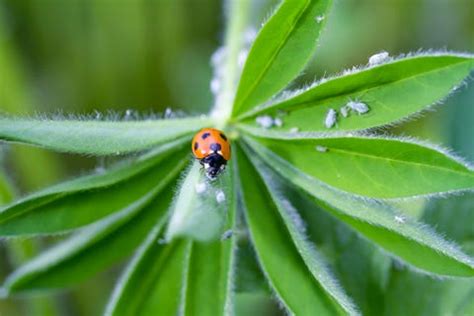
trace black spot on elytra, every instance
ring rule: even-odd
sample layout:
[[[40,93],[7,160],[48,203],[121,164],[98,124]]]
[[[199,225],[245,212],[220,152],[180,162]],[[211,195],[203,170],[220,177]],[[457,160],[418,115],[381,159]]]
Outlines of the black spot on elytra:
[[[194,145],[194,150],[196,150],[200,147],[199,146],[198,142],[195,142]]]
[[[222,139],[226,141],[227,141],[227,137],[223,134],[221,133],[219,134]]]
[[[221,149],[221,145],[217,143],[213,143],[210,145],[210,149],[215,152],[220,151]]]
[[[205,139],[211,135],[209,132],[204,133],[202,136],[201,136],[203,140]]]

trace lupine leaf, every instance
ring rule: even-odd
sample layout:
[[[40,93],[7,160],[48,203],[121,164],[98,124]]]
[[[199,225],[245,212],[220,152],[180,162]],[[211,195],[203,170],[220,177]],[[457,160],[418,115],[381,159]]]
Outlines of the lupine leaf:
[[[0,236],[18,236],[47,234],[65,232],[91,223],[118,210],[122,209],[148,192],[162,179],[166,178],[171,170],[177,165],[176,161],[183,161],[187,155],[182,151],[171,151],[166,155],[155,161],[155,165],[122,182],[109,186],[87,191],[80,191],[76,193],[66,195],[44,204],[35,205],[27,202],[29,207],[20,208],[21,212],[17,212],[15,206],[9,214],[10,209],[6,208],[0,215],[5,214],[4,218],[0,217]],[[96,184],[97,177],[93,180]]]
[[[143,151],[166,141],[170,141],[211,124],[209,119],[196,118],[116,122],[109,121],[50,120],[15,118],[0,118],[0,140],[25,143],[47,148],[55,151],[95,155],[115,155],[138,151]]]
[[[311,273],[294,244],[288,229],[279,214],[261,178],[244,153],[240,149],[237,153],[238,169],[240,174],[245,176],[240,176],[243,206],[250,233],[260,264],[277,296],[291,314],[302,315],[337,314],[344,314],[344,310],[326,293]]]
[[[161,225],[155,227],[149,234],[146,241],[142,245],[135,255],[118,282],[106,309],[105,315],[124,315],[128,316],[137,315],[177,315],[181,310],[182,285],[185,280],[185,268],[187,264],[187,257],[189,250],[190,242],[176,239],[172,242],[163,246],[158,241],[161,229]]]
[[[21,267],[8,277],[5,286],[6,290],[11,294],[65,287],[83,280],[106,268],[129,255],[143,240],[154,224],[159,220],[163,226],[166,219],[165,215],[172,198],[173,191],[169,188],[164,192],[155,197],[158,192],[164,189],[183,167],[183,164],[172,170],[168,178],[162,180],[158,186],[138,200],[122,210],[86,228],[69,239],[46,251]]]
[[[125,161],[112,167],[105,172],[76,178],[47,188],[21,198],[6,206],[0,209],[0,223],[10,218],[35,209],[48,203],[65,197],[70,194],[80,192],[97,190],[102,188],[106,188],[119,183],[125,181],[156,164],[160,163],[165,157],[176,151],[183,146],[183,139],[159,147],[159,148],[141,156],[133,161]]]
[[[229,194],[228,190],[231,186],[230,176],[231,170],[227,170],[214,181],[210,181],[206,176],[201,165],[195,160],[190,167],[180,186],[175,199],[171,218],[166,231],[166,239],[170,240],[176,237],[184,236],[201,241],[210,241],[218,239],[222,235],[226,219],[229,203],[227,198]],[[218,198],[219,193],[223,195],[224,200],[219,202]]]
[[[0,205],[2,205],[6,203],[11,201],[13,197],[13,193],[10,184],[8,180],[3,174],[0,169]]]
[[[409,140],[369,137],[306,138],[291,135],[292,139],[257,139],[265,146],[303,172],[338,189],[364,196],[375,198],[396,198],[474,189],[474,171],[459,161],[445,153]]]
[[[250,116],[245,122],[255,125],[255,115],[268,115],[282,118],[283,126],[279,130],[287,131],[295,127],[302,131],[315,132],[360,130],[383,125],[399,121],[430,106],[445,97],[466,78],[474,68],[474,57],[449,53],[431,55],[427,54],[416,55],[395,60],[379,66],[366,68],[356,72],[327,80],[308,89],[298,93],[286,100],[261,107],[245,116]],[[339,110],[351,100],[364,102],[368,107],[368,113],[358,115],[354,110],[350,111],[348,117],[343,117],[342,113],[338,112],[336,124],[330,129],[325,126],[324,122],[329,109]],[[282,109],[286,114],[282,115]]]
[[[304,221],[300,216],[297,209],[293,206],[286,196],[286,194],[289,190],[270,170],[259,158],[255,157],[252,160],[255,167],[259,172],[266,185],[268,191],[284,222],[297,249],[305,263],[315,279],[317,280],[328,296],[332,297],[335,301],[347,313],[355,316],[358,312],[350,299],[340,287],[337,280],[329,270],[325,259],[311,242],[309,242]]]
[[[453,280],[447,280],[443,281],[422,275],[395,265],[391,270],[390,281],[385,292],[385,310],[387,315],[431,315],[435,316],[452,315],[470,315],[474,313],[474,284],[471,279]],[[463,246],[469,254],[474,255],[474,193],[444,199],[429,201],[422,218],[429,224],[436,225],[439,230],[449,238],[454,240]],[[406,292],[407,287],[411,289],[410,293]]]
[[[318,37],[325,23],[326,17],[330,8],[332,1],[328,0],[285,0],[266,24],[261,29],[250,51],[242,73],[234,104],[234,115],[247,111],[253,107],[268,100],[272,96],[280,91],[301,72],[311,57],[316,47]]]
[[[315,201],[334,216],[364,236],[388,251],[416,267],[430,273],[449,276],[474,276],[474,260],[466,255],[455,245],[446,241],[431,229],[402,214],[394,207],[384,203],[352,196],[327,186],[323,183],[297,169],[292,165],[268,149],[247,138],[246,143],[268,163],[284,177],[295,185],[302,188],[316,198]]]
[[[235,262],[237,236],[231,236],[224,240],[220,240],[206,243],[200,242],[193,242],[189,262],[185,294],[183,300],[184,310],[183,315],[234,315],[234,308],[233,287],[236,263]],[[237,204],[235,191],[236,187],[234,184],[228,191],[229,211],[228,222],[225,228],[226,232],[235,231],[235,216]],[[233,169],[226,172],[233,178]],[[204,284],[206,291],[202,290]],[[233,179],[230,183],[235,183]]]

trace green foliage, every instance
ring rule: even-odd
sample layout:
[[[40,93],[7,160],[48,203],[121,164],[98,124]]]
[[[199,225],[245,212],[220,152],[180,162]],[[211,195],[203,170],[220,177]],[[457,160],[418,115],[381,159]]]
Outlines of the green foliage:
[[[140,153],[105,171],[64,182],[20,199],[0,209],[0,237],[38,236],[74,232],[69,237],[20,267],[7,278],[1,291],[5,295],[23,294],[71,286],[119,262],[136,250],[115,288],[105,311],[106,315],[210,315],[233,314],[254,305],[247,296],[267,301],[273,292],[285,312],[298,315],[352,315],[464,313],[472,310],[473,285],[458,278],[474,277],[474,260],[423,222],[436,226],[439,221],[451,224],[442,228],[468,251],[472,232],[465,221],[458,231],[456,217],[440,220],[455,209],[466,213],[461,197],[443,208],[443,203],[428,206],[420,220],[404,211],[401,200],[422,196],[428,200],[443,195],[474,190],[474,172],[472,167],[435,146],[408,139],[374,135],[370,128],[397,123],[439,102],[460,85],[474,67],[473,56],[450,53],[421,53],[395,59],[384,57],[376,63],[314,84],[306,89],[278,94],[302,71],[316,48],[316,42],[328,16],[331,0],[285,0],[259,32],[251,48],[238,82],[238,57],[245,47],[242,37],[251,5],[246,1],[232,3],[225,50],[227,54],[216,77],[223,90],[217,95],[214,111],[199,118],[119,121],[35,119],[0,117],[0,140],[44,147],[57,151],[95,156]],[[233,158],[216,181],[208,180],[198,162],[187,159],[191,133],[205,126],[224,128],[233,144]],[[446,295],[439,308],[416,303],[439,290]],[[335,111],[334,123],[327,116],[330,110]],[[417,296],[405,290],[417,286]],[[444,280],[427,279],[427,274]],[[379,298],[373,305],[368,297]]]
[[[281,90],[300,73],[314,52],[320,32],[325,23],[325,18],[328,13],[332,0],[315,1],[311,0],[295,0],[293,1],[284,1],[275,13],[261,29],[251,49],[243,70],[235,99],[234,114],[242,113],[266,101]]]

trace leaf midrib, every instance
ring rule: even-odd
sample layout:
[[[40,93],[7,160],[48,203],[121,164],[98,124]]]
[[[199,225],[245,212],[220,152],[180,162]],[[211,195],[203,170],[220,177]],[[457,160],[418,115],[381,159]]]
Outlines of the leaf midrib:
[[[251,85],[250,87],[241,99],[239,103],[235,105],[236,110],[243,105],[250,95],[260,83],[262,78],[268,71],[271,65],[284,46],[295,29],[296,25],[298,25],[301,18],[308,7],[311,1],[307,1],[305,6],[297,16],[297,17],[286,34],[282,42],[278,46],[271,58],[269,58],[262,71],[257,78]]]

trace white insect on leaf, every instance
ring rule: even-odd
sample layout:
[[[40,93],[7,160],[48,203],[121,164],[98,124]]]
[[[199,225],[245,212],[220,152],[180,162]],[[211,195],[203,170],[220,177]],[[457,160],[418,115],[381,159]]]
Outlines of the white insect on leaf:
[[[216,200],[219,204],[224,202],[226,198],[225,195],[225,193],[221,190],[220,190],[216,192]]]
[[[274,121],[272,117],[268,115],[261,115],[263,116],[258,116],[256,119],[256,123],[261,127],[267,129],[271,128],[273,125]]]
[[[326,128],[332,128],[336,123],[337,117],[337,113],[333,108],[329,109],[327,113],[324,122],[324,126],[325,124]]]
[[[202,183],[196,183],[195,188],[196,193],[201,194],[205,192],[207,188],[207,186],[205,182],[200,182]]]
[[[318,24],[322,22],[325,18],[325,16],[323,15],[319,15],[315,17],[315,19]]]
[[[348,117],[349,113],[351,108],[346,105],[340,108],[340,112],[343,117]]]
[[[386,62],[390,59],[389,54],[389,53],[385,51],[382,51],[373,55],[369,58],[369,66],[373,66],[381,64]]]
[[[227,240],[228,239],[232,237],[233,233],[233,231],[232,230],[228,230],[224,232],[221,237],[221,241]]]
[[[315,147],[316,151],[323,153],[328,151],[328,148],[324,146],[318,145]]]
[[[273,120],[273,124],[278,127],[282,127],[283,126],[283,122],[281,118],[276,118]]]
[[[360,114],[364,114],[368,112],[370,110],[367,104],[364,103],[359,101],[352,101],[352,100],[347,103],[347,107],[348,107],[353,110],[357,113]]]
[[[404,221],[406,221],[404,217],[400,215],[396,215],[394,219],[395,219],[396,222],[402,224],[406,222]]]

